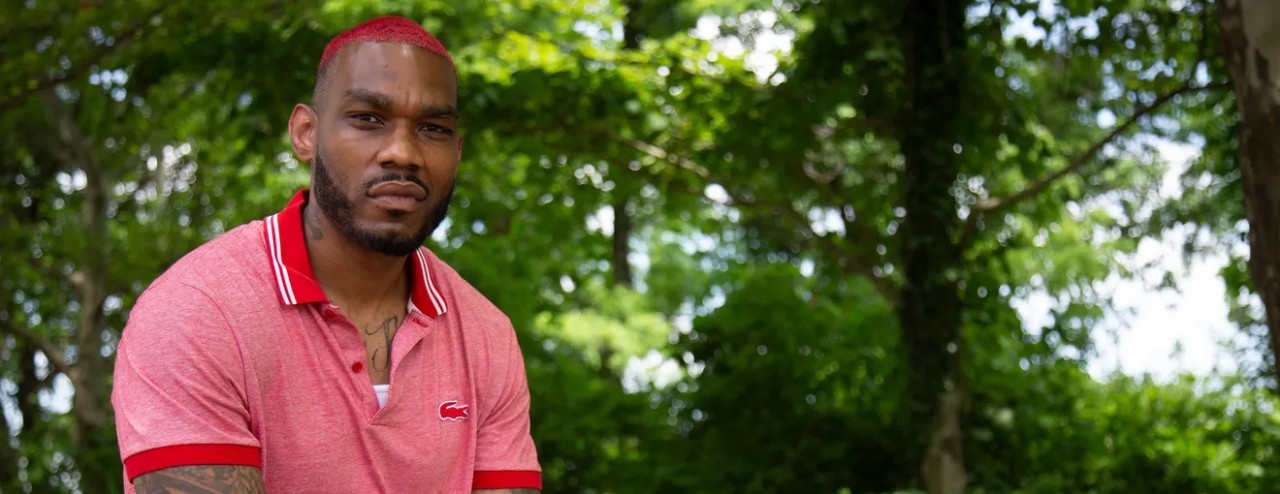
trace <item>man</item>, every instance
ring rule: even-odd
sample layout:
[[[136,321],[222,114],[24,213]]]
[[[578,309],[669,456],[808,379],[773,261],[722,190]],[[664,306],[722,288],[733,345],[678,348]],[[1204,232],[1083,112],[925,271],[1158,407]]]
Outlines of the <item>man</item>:
[[[540,488],[540,469],[529,430],[529,398],[523,362],[509,319],[421,244],[445,217],[462,151],[458,124],[456,70],[443,45],[418,25],[404,18],[377,18],[343,33],[331,40],[320,62],[312,105],[297,104],[289,120],[289,134],[298,159],[312,163],[311,190],[301,190],[281,212],[227,232],[184,257],[146,289],[131,313],[118,350],[113,397],[127,492],[319,493],[426,492],[533,492]]]

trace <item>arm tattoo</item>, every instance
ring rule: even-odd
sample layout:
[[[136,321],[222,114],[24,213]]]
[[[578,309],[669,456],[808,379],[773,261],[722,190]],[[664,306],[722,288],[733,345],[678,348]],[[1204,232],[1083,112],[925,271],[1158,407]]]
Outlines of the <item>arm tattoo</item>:
[[[399,324],[399,320],[397,316],[391,316],[376,327],[371,330],[367,326],[364,330],[365,334],[371,336],[379,332],[383,334],[386,346],[383,348],[375,349],[373,353],[370,357],[370,367],[376,371],[383,371],[389,369],[391,345],[394,333],[398,328]],[[380,352],[384,354],[380,366],[378,356]]]
[[[266,492],[261,473],[256,467],[232,465],[195,465],[168,468],[139,476],[133,483],[138,494],[163,494],[172,493],[195,494],[262,494]]]
[[[510,489],[476,490],[472,491],[472,494],[539,494],[541,490],[535,489],[520,488],[522,489]]]

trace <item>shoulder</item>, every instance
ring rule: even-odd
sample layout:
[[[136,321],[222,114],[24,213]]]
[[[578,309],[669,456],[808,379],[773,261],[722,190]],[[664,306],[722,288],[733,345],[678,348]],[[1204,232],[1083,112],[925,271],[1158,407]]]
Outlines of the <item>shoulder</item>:
[[[147,287],[129,310],[125,326],[126,340],[146,335],[156,337],[157,341],[186,337],[209,338],[216,334],[231,337],[241,318],[259,316],[267,307],[279,307],[266,301],[276,301],[272,286],[271,269],[261,235],[261,221],[255,221],[233,229],[191,251],[168,268]],[[227,328],[227,331],[210,331],[214,328]]]
[[[119,346],[119,355],[132,356],[131,362],[142,362],[162,368],[176,368],[200,360],[217,360],[228,366],[234,365],[240,347],[236,321],[263,306],[262,297],[272,295],[269,285],[264,289],[260,271],[271,272],[262,246],[260,222],[253,222],[236,228],[202,245],[175,262],[144,291],[129,311]]]
[[[189,297],[193,291],[203,295],[208,301],[235,306],[246,300],[260,300],[264,294],[270,296],[270,266],[261,233],[262,228],[260,219],[235,228],[209,241],[193,250],[174,263],[145,290],[138,301],[138,305],[175,302],[174,297]]]
[[[424,252],[432,271],[432,275],[449,305],[445,317],[470,357],[472,376],[478,390],[477,404],[482,416],[501,416],[504,410],[527,414],[528,387],[523,355],[511,319],[476,288],[464,279],[449,265],[429,252]],[[511,407],[511,403],[523,403],[527,405]]]
[[[424,246],[421,250],[430,266],[433,282],[437,284],[448,305],[448,317],[456,318],[469,332],[484,332],[489,338],[508,339],[514,340],[515,336],[511,322],[507,315],[478,290],[461,276],[449,265]]]

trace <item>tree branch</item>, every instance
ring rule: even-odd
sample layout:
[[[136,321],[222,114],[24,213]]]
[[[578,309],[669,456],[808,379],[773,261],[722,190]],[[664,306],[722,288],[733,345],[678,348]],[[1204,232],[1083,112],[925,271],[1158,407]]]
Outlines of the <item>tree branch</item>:
[[[75,281],[72,276],[69,276],[46,264],[35,257],[29,257],[28,262],[31,267],[45,276],[52,284],[67,283],[73,285]]]
[[[897,292],[887,279],[876,275],[869,265],[848,252],[829,235],[821,235],[814,231],[807,217],[798,211],[788,203],[776,204],[767,204],[743,197],[721,184],[734,205],[778,211],[791,218],[801,231],[802,235],[812,244],[834,258],[842,261],[843,269],[846,274],[856,274],[864,276],[872,282],[877,292],[895,307],[898,302]],[[615,139],[653,157],[670,162],[705,179],[710,179],[710,174],[706,169],[686,158],[675,155],[655,145],[638,140],[615,137]]]
[[[847,274],[854,274],[861,275],[869,279],[878,293],[892,306],[897,307],[899,300],[897,290],[889,283],[887,278],[876,275],[873,269],[860,258],[849,253],[837,243],[832,236],[819,234],[813,230],[808,218],[795,209],[789,203],[775,206],[776,209],[780,209],[794,220],[799,226],[804,237],[814,240],[818,247],[834,258],[843,261],[843,271]],[[733,193],[729,192],[731,198],[738,202]]]
[[[625,65],[643,67],[653,67],[668,66],[673,69],[679,65],[648,57],[638,51],[627,55],[604,58],[591,55],[581,48],[570,43],[556,40],[546,33],[535,33],[516,27],[508,27],[507,31],[521,35],[536,42],[548,44],[554,46],[564,54],[585,61],[606,65]],[[724,84],[735,83],[734,79],[717,74],[703,73],[699,72],[695,74],[698,78]],[[760,90],[769,90],[768,86],[756,88]],[[753,75],[751,80],[755,80]]]
[[[846,274],[860,274],[871,280],[878,292],[891,304],[896,305],[898,300],[897,291],[886,278],[876,276],[868,264],[847,252],[830,236],[816,234],[810,225],[808,219],[789,205],[777,206],[789,216],[793,218],[807,238],[814,244],[836,259],[844,261],[842,266]],[[589,134],[600,139],[612,141],[632,148],[646,155],[672,164],[706,181],[712,180],[711,173],[704,167],[688,158],[680,156],[654,144],[637,139],[625,137],[602,129],[588,129]],[[734,205],[768,210],[772,205],[758,203],[757,201],[745,198],[728,187],[723,187]],[[865,228],[850,229],[846,226],[846,232],[856,233],[860,240],[874,237],[873,232]],[[691,195],[706,197],[704,191],[695,187],[689,187],[687,191]]]
[[[79,64],[68,69],[60,76],[44,78],[33,85],[23,87],[21,91],[5,99],[0,101],[0,113],[3,113],[21,104],[33,95],[81,76],[92,67],[98,64],[119,47],[136,38],[143,28],[170,6],[174,2],[163,2],[137,22],[127,27],[122,31],[114,35],[115,42],[111,44],[103,44],[87,58]]]
[[[35,334],[27,329],[14,324],[9,319],[0,319],[0,332],[14,336],[36,346],[45,356],[53,370],[71,377],[73,368],[67,363],[64,353],[60,349],[47,339]]]
[[[895,130],[901,125],[900,120],[891,115],[870,116],[860,115],[857,119],[837,125],[815,124],[811,128],[815,136],[820,140],[834,139],[838,141],[854,138],[859,138],[869,133],[892,136],[896,134]]]
[[[1202,86],[1193,86],[1189,80],[1177,89],[1159,96],[1150,105],[1140,106],[1123,122],[1116,126],[1106,135],[1083,152],[1071,158],[1066,166],[1034,182],[1020,191],[1007,197],[985,199],[973,206],[963,225],[961,234],[957,244],[958,248],[963,251],[976,233],[978,223],[984,215],[998,212],[1037,195],[1047,189],[1059,180],[1069,175],[1078,173],[1098,156],[1104,148],[1126,133],[1143,118],[1153,113],[1177,96],[1201,91],[1227,88],[1224,84],[1213,84]]]
[[[838,157],[837,162],[834,166],[827,170],[819,170],[815,164],[809,160],[804,160],[801,165],[804,174],[811,180],[815,182],[819,185],[833,185],[833,181],[849,171],[849,167],[847,162],[842,157]]]
[[[710,179],[710,174],[705,168],[697,164],[686,158],[676,156],[661,148],[652,144],[638,140],[624,138],[617,136],[613,136],[616,141],[625,144],[638,150],[650,156],[669,162],[694,173],[704,179]]]

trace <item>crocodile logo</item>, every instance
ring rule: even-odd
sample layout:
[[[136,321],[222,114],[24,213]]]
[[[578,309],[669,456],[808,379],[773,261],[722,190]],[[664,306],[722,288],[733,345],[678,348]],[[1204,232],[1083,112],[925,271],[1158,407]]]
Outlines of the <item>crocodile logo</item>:
[[[439,416],[441,420],[458,421],[465,419],[469,416],[468,411],[469,405],[461,404],[455,400],[450,400],[442,403],[439,407]]]

